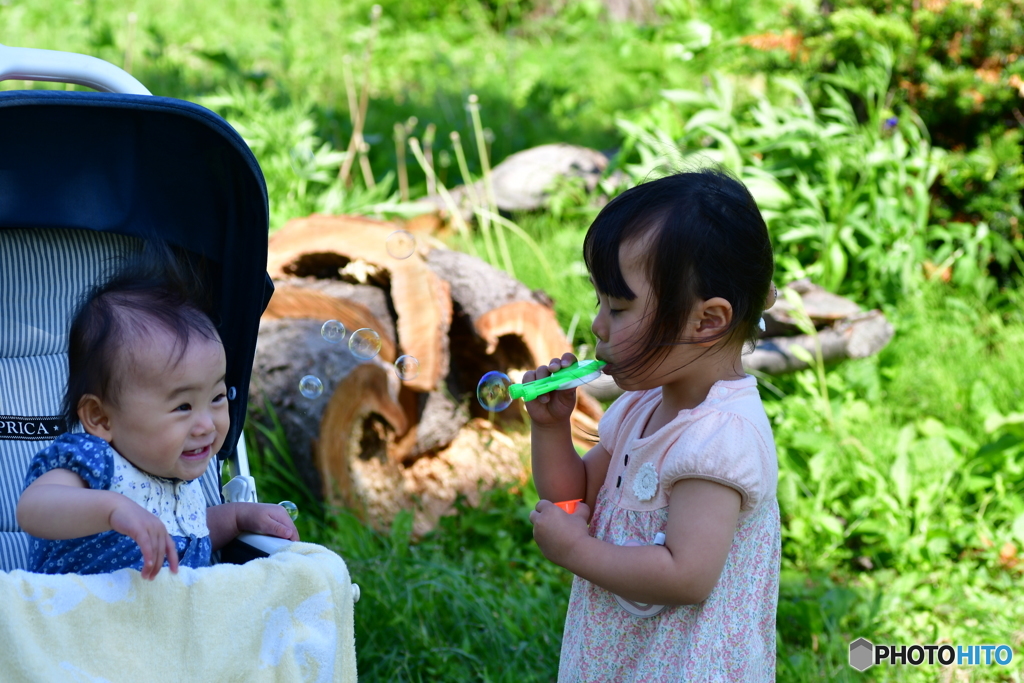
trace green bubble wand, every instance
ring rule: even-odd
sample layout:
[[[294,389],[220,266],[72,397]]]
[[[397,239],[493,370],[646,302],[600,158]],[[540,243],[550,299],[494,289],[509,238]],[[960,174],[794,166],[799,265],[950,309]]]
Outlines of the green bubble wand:
[[[554,391],[570,389],[592,382],[600,377],[607,362],[596,360],[585,360],[576,362],[553,373],[549,376],[520,384],[513,384],[506,374],[495,371],[486,373],[479,383],[477,389],[477,396],[480,403],[487,411],[501,411],[508,407],[514,399],[520,399],[531,401],[544,394]]]

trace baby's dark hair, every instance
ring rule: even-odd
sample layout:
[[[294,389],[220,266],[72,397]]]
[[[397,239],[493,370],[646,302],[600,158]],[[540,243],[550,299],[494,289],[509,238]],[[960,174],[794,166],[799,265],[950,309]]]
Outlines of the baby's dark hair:
[[[624,280],[619,259],[620,245],[643,238],[648,250],[643,267],[655,299],[654,311],[645,311],[646,334],[628,358],[617,364],[625,374],[668,353],[673,345],[692,342],[680,337],[696,301],[720,296],[730,303],[734,312],[728,329],[717,337],[744,342],[756,340],[774,269],[773,253],[767,227],[751,194],[742,183],[718,168],[708,168],[677,174],[638,185],[615,198],[600,212],[588,231],[584,243],[584,258],[596,289],[607,296],[627,300],[637,297]]]
[[[197,334],[210,340],[220,342],[216,327],[204,309],[202,276],[199,271],[185,260],[179,259],[167,245],[149,244],[141,253],[131,258],[111,277],[87,293],[74,313],[70,325],[68,351],[68,380],[61,414],[69,431],[79,422],[78,407],[83,395],[92,394],[115,405],[131,365],[124,356],[124,351],[156,330],[167,330],[175,339],[173,363],[179,362],[187,350],[190,338]]]

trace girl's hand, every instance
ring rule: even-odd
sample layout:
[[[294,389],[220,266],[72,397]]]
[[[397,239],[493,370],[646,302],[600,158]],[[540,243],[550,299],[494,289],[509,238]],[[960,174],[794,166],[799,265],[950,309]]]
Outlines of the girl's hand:
[[[547,500],[541,500],[530,514],[530,520],[534,525],[534,538],[546,558],[558,565],[565,566],[566,558],[572,557],[574,545],[581,539],[589,537],[588,521],[590,516],[590,508],[583,502],[578,502],[574,513],[570,515]]]
[[[142,553],[143,563],[141,574],[143,579],[153,580],[163,566],[165,556],[168,561],[172,573],[177,573],[179,558],[173,537],[168,533],[164,524],[158,517],[126,497],[118,495],[121,499],[110,514],[109,521],[111,529],[132,538],[138,545]]]
[[[546,393],[532,401],[526,402],[526,409],[532,421],[539,425],[550,425],[563,422],[569,418],[576,404],[576,388]],[[538,379],[542,379],[561,369],[570,366],[578,360],[573,353],[564,353],[560,359],[552,359],[549,364],[540,366],[535,370],[526,372],[522,380],[523,384]]]
[[[258,503],[234,503],[237,507],[236,518],[238,532],[247,532],[274,536],[292,541],[300,541],[296,526],[286,510],[279,505]]]

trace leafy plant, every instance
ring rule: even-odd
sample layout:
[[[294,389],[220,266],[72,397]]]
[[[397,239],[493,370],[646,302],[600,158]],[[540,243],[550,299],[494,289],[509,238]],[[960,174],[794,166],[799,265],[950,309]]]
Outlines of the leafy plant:
[[[845,64],[860,67],[872,65],[876,47],[883,44],[894,55],[892,84],[889,94],[895,114],[919,116],[937,146],[953,152],[944,162],[935,215],[939,223],[968,223],[978,230],[988,230],[1005,241],[988,240],[993,251],[991,263],[1000,287],[1008,284],[1007,271],[1020,272],[1019,246],[1009,247],[1019,236],[1022,163],[1020,152],[1021,98],[1024,94],[1024,61],[1019,60],[1024,10],[1020,3],[983,0],[978,2],[857,0],[836,4],[835,12],[794,11],[788,14],[785,31],[748,36],[742,41],[755,49],[748,51],[754,64],[807,78],[822,73],[834,73]],[[859,120],[866,119],[862,104],[854,97]]]
[[[982,227],[938,223],[933,217],[931,191],[941,171],[944,153],[930,145],[922,124],[912,113],[896,116],[890,106],[891,52],[876,46],[876,63],[864,67],[840,64],[833,74],[823,74],[802,84],[787,77],[772,79],[759,87],[749,83],[745,92],[738,92],[735,80],[722,75],[706,80],[704,90],[665,90],[663,102],[618,124],[627,138],[623,151],[639,161],[624,166],[637,180],[714,161],[733,171],[747,184],[762,209],[777,248],[776,259],[783,281],[807,276],[833,290],[847,293],[869,305],[883,305],[918,291],[931,260],[960,272],[955,282],[976,287],[979,294],[991,294],[994,283],[987,281],[989,264],[1007,262],[1015,252],[1002,236]],[[863,107],[863,118],[857,114],[856,103]]]
[[[933,213],[948,229],[975,235],[975,241],[961,240],[966,249],[984,249],[988,253],[978,254],[962,263],[967,271],[952,268],[951,277],[960,284],[985,276],[969,265],[988,262],[995,271],[997,283],[1005,286],[1011,282],[1010,274],[1015,267],[1017,273],[1024,273],[1024,262],[1021,258],[1022,241],[1021,223],[1024,219],[1021,197],[1024,190],[1023,135],[1020,129],[1003,130],[999,126],[979,136],[978,145],[969,151],[955,151],[945,156],[940,183],[943,200]],[[948,256],[937,254],[933,260],[941,265]],[[988,231],[994,232],[997,237],[988,238]]]
[[[855,361],[825,371],[826,393],[818,367],[772,381],[784,391],[782,399],[766,394],[766,408],[772,420],[780,462],[779,497],[783,515],[783,574],[778,615],[780,680],[852,680],[845,658],[849,642],[862,635],[876,642],[914,643],[955,642],[1015,642],[1015,617],[993,607],[1020,576],[1024,452],[1020,416],[1011,410],[1020,403],[1019,392],[998,382],[992,373],[997,367],[1014,374],[1024,361],[1015,344],[1020,328],[1001,324],[1000,317],[954,297],[947,286],[932,285],[891,312],[898,335],[878,358]],[[927,672],[889,668],[873,672],[877,680],[930,680]],[[975,673],[979,680],[1001,680],[995,670]]]

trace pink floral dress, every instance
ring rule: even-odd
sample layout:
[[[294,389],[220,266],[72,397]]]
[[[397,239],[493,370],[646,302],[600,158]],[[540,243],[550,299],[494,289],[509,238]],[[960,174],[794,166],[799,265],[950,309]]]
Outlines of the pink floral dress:
[[[563,638],[559,682],[770,681],[775,679],[775,632],[780,562],[780,522],[776,491],[778,471],[774,440],[752,375],[742,379],[716,382],[705,401],[693,409],[681,411],[671,423],[644,438],[639,437],[661,400],[661,389],[625,393],[607,411],[599,425],[600,442],[613,456],[589,526],[592,536],[617,545],[650,544],[666,529],[671,485],[682,479],[697,478],[718,482],[741,493],[741,512],[733,543],[719,581],[704,603],[669,607],[652,617],[638,617],[625,610],[610,592],[576,576],[574,580]]]

